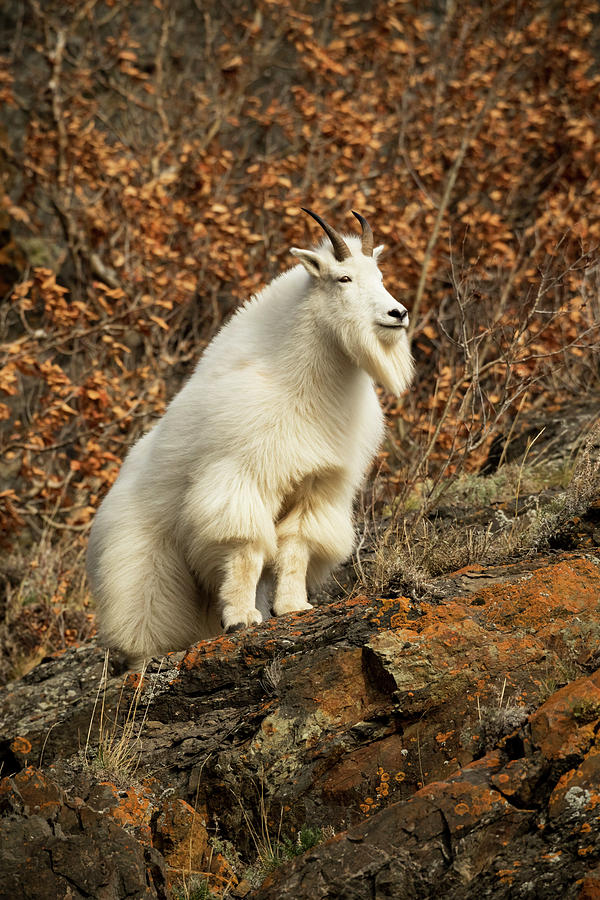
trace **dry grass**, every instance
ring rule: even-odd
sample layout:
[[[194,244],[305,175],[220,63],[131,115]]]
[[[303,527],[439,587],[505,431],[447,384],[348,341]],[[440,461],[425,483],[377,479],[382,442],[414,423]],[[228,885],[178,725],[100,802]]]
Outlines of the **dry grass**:
[[[282,806],[275,831],[270,817],[270,804],[265,785],[265,776],[261,775],[259,783],[256,787],[257,801],[256,813],[250,813],[240,798],[236,796],[249,835],[255,850],[255,858],[250,866],[243,866],[239,857],[234,860],[239,876],[256,888],[260,886],[269,873],[291,859],[305,852],[335,834],[332,828],[323,828],[306,824],[297,831],[294,839],[283,833],[283,820],[284,810]]]
[[[444,500],[452,506],[430,511],[430,496],[411,498],[404,508],[398,503],[388,511],[388,520],[383,522],[375,516],[366,520],[365,532],[355,559],[357,583],[352,591],[379,596],[398,591],[419,597],[431,589],[431,579],[473,563],[485,565],[500,563],[510,558],[529,555],[545,548],[577,517],[584,515],[592,503],[600,497],[600,424],[596,423],[585,438],[574,461],[568,464],[562,459],[553,467],[540,467],[539,463],[505,466],[491,476],[462,476],[451,479],[445,487]],[[469,523],[467,515],[474,508],[483,507],[475,523]]]
[[[88,640],[95,631],[95,619],[88,607],[88,595],[84,579],[83,555],[86,549],[65,536],[58,542],[50,526],[45,526],[35,542],[19,542],[0,561],[0,683],[22,677],[46,655]]]
[[[600,497],[600,422],[589,433],[576,460],[571,478],[566,488],[548,502],[540,505],[536,510],[531,523],[524,533],[518,546],[519,552],[531,552],[544,548],[549,542],[569,521],[586,513],[592,503]]]
[[[135,688],[130,699],[125,703],[126,690],[128,679],[123,680],[115,709],[109,710],[107,699],[107,690],[109,666],[109,650],[105,655],[103,670],[97,692],[88,730],[84,752],[84,759],[91,768],[107,773],[120,782],[127,782],[136,774],[141,758],[141,739],[152,695],[152,679],[157,677],[160,672],[160,667],[156,675],[147,676],[145,666],[136,678]],[[143,692],[149,687],[146,702],[142,705]]]
[[[214,898],[227,896],[227,894],[214,894],[211,890],[209,879],[204,875],[191,875],[184,876],[173,886],[171,891],[173,900],[211,900]]]

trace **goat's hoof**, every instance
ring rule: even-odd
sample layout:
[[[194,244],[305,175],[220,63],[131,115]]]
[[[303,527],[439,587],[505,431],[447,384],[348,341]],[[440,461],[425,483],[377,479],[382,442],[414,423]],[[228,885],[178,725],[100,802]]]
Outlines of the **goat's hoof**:
[[[224,633],[232,633],[245,628],[262,623],[262,616],[260,612],[254,608],[247,610],[234,609],[230,611],[226,606],[222,613],[221,623]]]

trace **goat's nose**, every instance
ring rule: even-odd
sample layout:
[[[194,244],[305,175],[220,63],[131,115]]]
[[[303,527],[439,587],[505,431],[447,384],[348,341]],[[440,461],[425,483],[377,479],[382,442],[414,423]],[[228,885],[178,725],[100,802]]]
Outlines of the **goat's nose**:
[[[408,313],[406,309],[402,308],[402,309],[396,307],[388,311],[388,315],[394,318],[399,319],[400,323],[404,324],[408,318]]]

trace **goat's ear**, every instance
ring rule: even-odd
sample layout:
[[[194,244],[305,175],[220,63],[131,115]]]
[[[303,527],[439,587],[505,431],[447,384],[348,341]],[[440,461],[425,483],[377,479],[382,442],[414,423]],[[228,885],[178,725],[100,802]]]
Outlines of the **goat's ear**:
[[[374,248],[373,253],[373,257],[377,262],[379,258],[385,249],[385,245],[383,244]]]
[[[316,252],[293,247],[289,250],[293,256],[296,257],[311,275],[317,278],[321,278],[325,273],[325,264],[322,258]]]

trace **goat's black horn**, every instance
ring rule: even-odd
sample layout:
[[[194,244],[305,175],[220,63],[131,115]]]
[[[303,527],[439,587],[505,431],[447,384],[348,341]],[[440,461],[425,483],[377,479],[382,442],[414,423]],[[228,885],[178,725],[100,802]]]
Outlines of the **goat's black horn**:
[[[302,210],[314,218],[327,234],[332,244],[335,257],[340,262],[352,255],[344,239],[324,220],[320,216],[309,209],[302,208]]]
[[[362,232],[362,253],[367,256],[372,256],[373,254],[374,241],[372,229],[367,221],[363,216],[352,210],[353,215],[357,218],[361,226]]]

